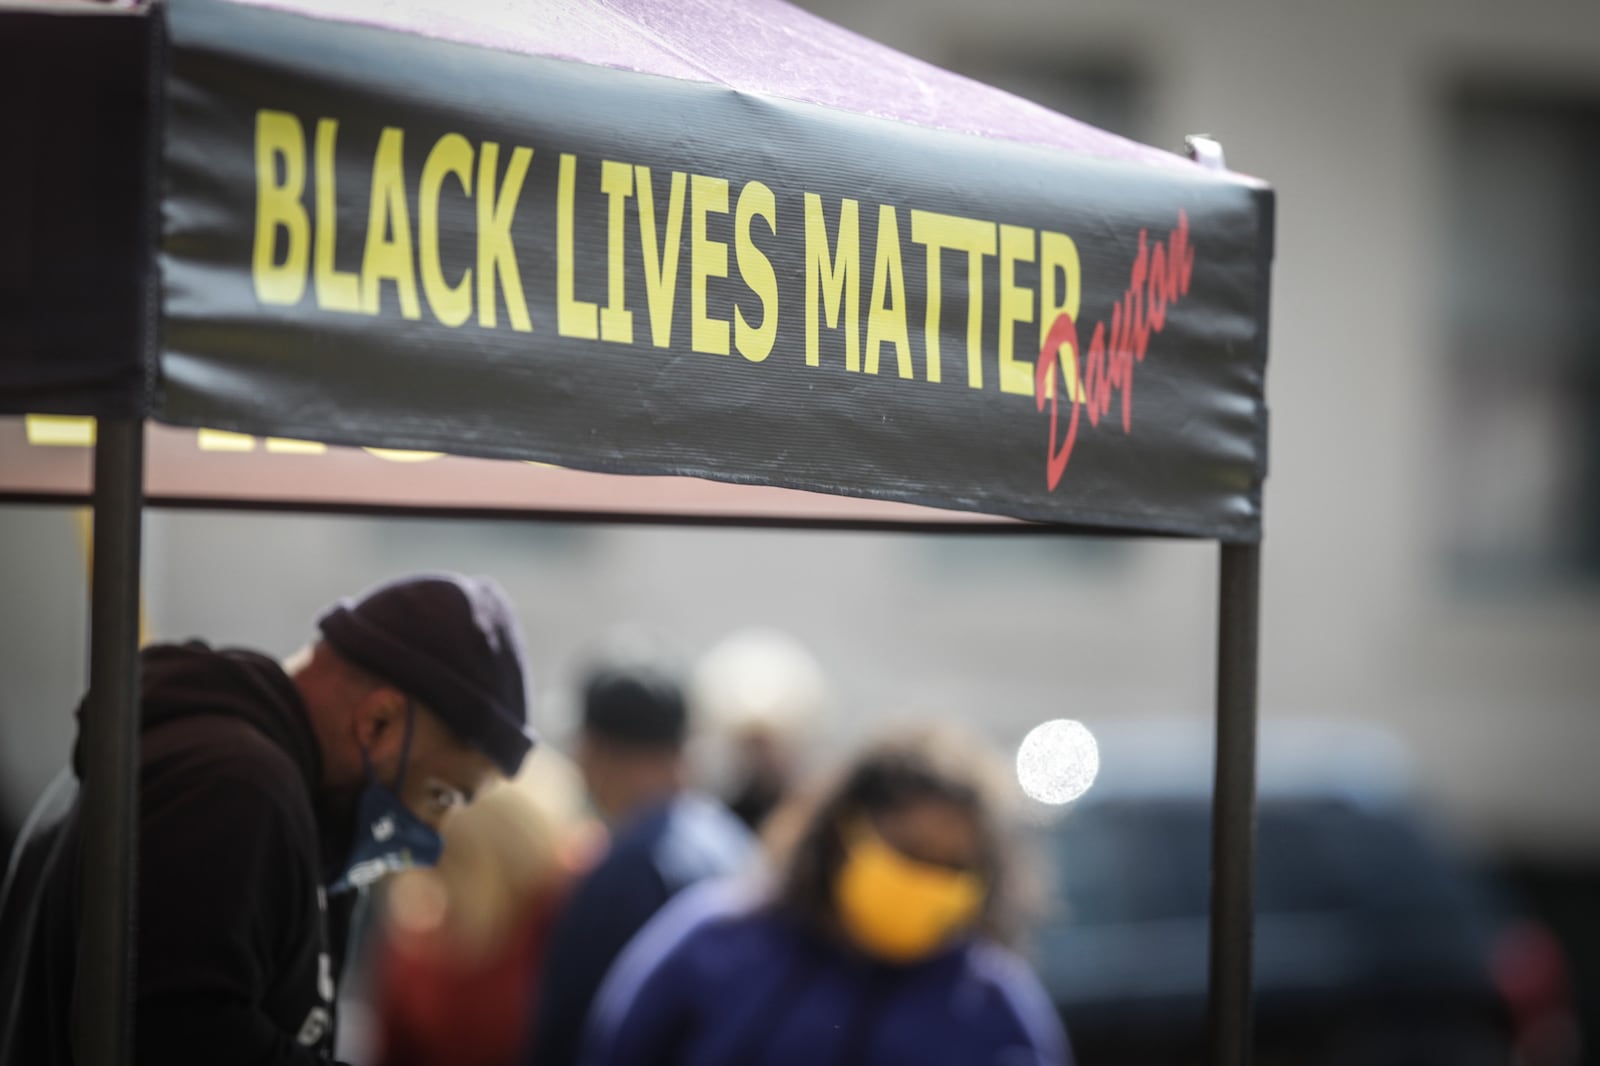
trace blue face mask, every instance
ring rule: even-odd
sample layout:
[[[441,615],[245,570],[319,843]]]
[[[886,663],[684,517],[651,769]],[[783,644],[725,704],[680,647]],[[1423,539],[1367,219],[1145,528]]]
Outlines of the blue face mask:
[[[399,772],[393,789],[375,780],[366,749],[361,752],[367,780],[359,802],[354,840],[342,873],[328,888],[335,894],[367,886],[391,872],[435,865],[442,854],[443,842],[438,833],[409,810],[398,794],[403,785],[408,766],[413,727],[413,708],[408,700]]]

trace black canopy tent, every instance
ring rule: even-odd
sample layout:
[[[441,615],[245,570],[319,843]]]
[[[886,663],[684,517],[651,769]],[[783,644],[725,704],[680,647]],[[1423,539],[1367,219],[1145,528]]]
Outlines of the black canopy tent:
[[[150,6],[0,4],[0,82],[12,104],[0,120],[11,153],[0,166],[0,414],[94,416],[94,551],[84,844],[104,874],[85,897],[80,963],[83,1063],[125,1062],[130,1016],[137,754],[136,659],[141,508],[146,504],[406,510],[409,502],[350,481],[345,496],[162,479],[156,422],[307,441],[553,464],[527,478],[604,479],[597,500],[647,477],[666,493],[632,509],[578,504],[566,490],[419,506],[464,514],[508,509],[531,517],[1180,536],[1220,542],[1211,984],[1212,1061],[1249,1062],[1256,639],[1266,419],[1263,386],[1273,201],[1262,183],[1124,141],[864,41],[774,0],[571,0],[530,11],[484,2],[353,0],[330,18],[308,0],[177,0]],[[28,476],[22,450],[0,456],[0,498],[68,500],[85,490]],[[715,507],[680,504],[696,480],[725,483]]]

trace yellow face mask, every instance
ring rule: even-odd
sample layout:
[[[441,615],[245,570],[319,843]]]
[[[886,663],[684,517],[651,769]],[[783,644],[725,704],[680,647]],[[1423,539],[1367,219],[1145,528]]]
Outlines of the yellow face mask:
[[[893,848],[868,826],[862,826],[851,834],[846,858],[834,881],[835,901],[844,930],[859,947],[884,960],[902,963],[917,961],[930,955],[974,921],[986,895],[982,881],[974,875],[910,859]]]

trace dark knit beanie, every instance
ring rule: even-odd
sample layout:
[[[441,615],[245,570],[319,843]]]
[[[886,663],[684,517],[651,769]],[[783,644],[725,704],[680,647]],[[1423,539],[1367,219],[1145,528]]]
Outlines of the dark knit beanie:
[[[357,599],[340,601],[317,621],[323,637],[343,656],[428,706],[459,740],[490,758],[506,776],[513,776],[537,740],[527,723],[523,644],[510,600],[493,580],[448,574],[405,577],[376,587]]]

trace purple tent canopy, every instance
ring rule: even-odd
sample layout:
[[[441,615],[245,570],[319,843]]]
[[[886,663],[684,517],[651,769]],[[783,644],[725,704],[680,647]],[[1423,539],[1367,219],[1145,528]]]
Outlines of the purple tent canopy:
[[[1097,158],[1147,165],[1194,169],[1196,165],[1177,155],[1114,135],[1010,94],[890,49],[780,0],[654,0],[555,0],[533,4],[508,2],[451,3],[422,1],[348,0],[334,9],[316,0],[248,0],[265,7],[401,31],[459,43],[717,85],[742,93],[758,93],[898,122],[1046,147]]]

